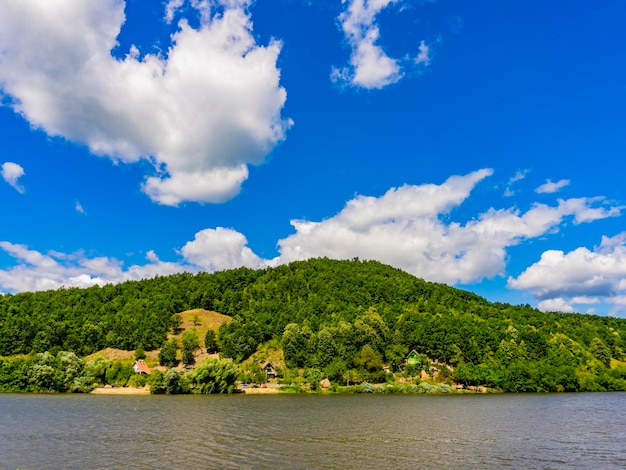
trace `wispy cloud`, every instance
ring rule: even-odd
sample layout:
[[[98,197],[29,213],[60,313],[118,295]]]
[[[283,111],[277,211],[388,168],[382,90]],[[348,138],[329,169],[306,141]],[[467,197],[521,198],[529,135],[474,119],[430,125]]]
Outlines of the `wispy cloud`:
[[[415,60],[416,64],[423,64],[427,66],[430,64],[430,47],[426,45],[423,39],[420,43],[419,48],[419,53]]]
[[[515,183],[524,179],[528,173],[528,170],[518,170],[515,175],[510,178],[507,183],[504,194],[504,197],[512,197],[517,193],[511,188]]]
[[[25,174],[24,169],[18,164],[11,162],[2,163],[1,172],[3,179],[17,191],[22,194],[26,191],[23,186],[19,184],[18,180]]]
[[[86,211],[82,204],[78,201],[76,201],[75,206],[75,208],[76,212],[77,212],[84,215],[86,214]]]
[[[570,184],[570,180],[566,179],[562,179],[557,182],[553,182],[549,179],[543,184],[534,190],[537,194],[550,193],[555,193],[559,191]]]
[[[401,60],[390,57],[379,43],[380,35],[380,30],[377,23],[377,16],[384,9],[395,3],[400,3],[402,0],[350,0],[347,7],[338,18],[347,42],[351,49],[350,64],[342,68],[333,68],[331,74],[331,80],[340,83],[345,83],[351,86],[369,89],[381,89],[400,80],[404,74]],[[429,48],[424,41],[420,41],[419,52],[413,64],[426,66],[430,63]]]

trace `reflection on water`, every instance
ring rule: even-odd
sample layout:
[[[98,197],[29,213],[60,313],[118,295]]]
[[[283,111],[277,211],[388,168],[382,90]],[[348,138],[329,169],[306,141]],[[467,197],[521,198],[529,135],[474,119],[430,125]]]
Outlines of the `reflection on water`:
[[[367,467],[388,468],[626,468],[626,393],[597,394],[455,396],[296,396],[292,395],[252,396],[180,396],[0,395],[0,469],[115,468],[157,469],[161,468],[206,469],[244,468],[351,469]]]

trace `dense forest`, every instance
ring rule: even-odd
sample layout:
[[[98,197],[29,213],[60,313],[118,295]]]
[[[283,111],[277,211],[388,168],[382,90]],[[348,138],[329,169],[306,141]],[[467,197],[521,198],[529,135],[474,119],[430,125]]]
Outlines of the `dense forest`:
[[[49,352],[53,356],[64,350],[82,357],[107,347],[152,350],[160,348],[179,321],[177,312],[199,308],[230,315],[234,321],[222,325],[213,341],[222,355],[240,363],[270,340],[282,346],[287,368],[317,371],[337,383],[346,381],[384,381],[389,371],[399,371],[408,352],[414,349],[420,356],[422,370],[435,363],[450,380],[467,385],[484,385],[506,391],[626,390],[626,364],[621,363],[625,356],[626,319],[576,314],[544,313],[527,306],[492,303],[473,293],[426,281],[375,261],[315,259],[261,270],[243,268],[215,273],[183,274],[86,289],[71,289],[0,296],[0,357]]]

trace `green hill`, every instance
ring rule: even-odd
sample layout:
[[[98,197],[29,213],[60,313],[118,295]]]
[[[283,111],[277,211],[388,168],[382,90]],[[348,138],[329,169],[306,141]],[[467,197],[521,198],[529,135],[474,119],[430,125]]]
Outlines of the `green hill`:
[[[452,379],[470,385],[488,385],[510,391],[619,389],[626,384],[622,367],[610,368],[611,360],[624,360],[626,321],[622,319],[576,314],[544,313],[530,307],[489,302],[473,293],[422,280],[397,269],[373,261],[314,259],[262,270],[238,269],[211,274],[181,274],[147,280],[99,287],[0,296],[0,356],[49,351],[71,351],[83,356],[108,347],[131,350],[141,346],[147,350],[158,349],[180,320],[176,313],[194,309],[213,311],[232,317],[233,321],[220,327],[217,339],[223,355],[241,361],[253,354],[261,343],[276,339],[283,347],[287,367],[315,369],[338,381],[351,369],[367,380],[385,379],[381,368],[398,369],[409,350],[414,350],[426,360],[449,364]]]

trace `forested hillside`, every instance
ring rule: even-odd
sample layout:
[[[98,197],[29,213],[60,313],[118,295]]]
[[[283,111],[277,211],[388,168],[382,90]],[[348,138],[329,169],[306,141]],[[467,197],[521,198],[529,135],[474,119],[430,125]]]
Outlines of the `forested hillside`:
[[[424,362],[435,361],[449,365],[451,377],[462,384],[485,385],[512,391],[625,389],[625,369],[612,367],[625,357],[626,320],[586,315],[543,313],[530,307],[491,303],[472,293],[440,284],[429,283],[399,270],[373,261],[314,259],[263,270],[238,269],[212,274],[184,274],[99,287],[0,296],[0,356],[49,351],[71,351],[83,356],[107,347],[134,349],[140,346],[148,350],[159,348],[177,323],[177,312],[197,308],[216,311],[233,317],[233,321],[220,327],[217,342],[222,355],[240,361],[254,353],[260,344],[273,339],[281,343],[288,368],[314,368],[335,381],[342,381],[352,371],[354,377],[372,381],[384,376],[383,367],[398,368],[409,351],[414,350],[422,356]]]

